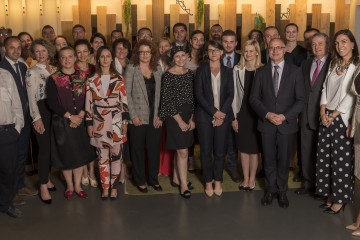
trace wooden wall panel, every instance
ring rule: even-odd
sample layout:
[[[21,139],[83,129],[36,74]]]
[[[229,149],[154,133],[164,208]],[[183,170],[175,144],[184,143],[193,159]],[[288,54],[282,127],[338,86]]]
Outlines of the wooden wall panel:
[[[64,35],[68,40],[72,39],[72,33],[73,21],[61,21],[61,25],[62,33],[61,35]]]
[[[335,0],[335,32],[337,32],[339,30],[346,28],[346,22],[345,18],[347,18],[350,16],[346,16],[346,7],[345,0]]]
[[[322,5],[320,4],[312,4],[312,28],[315,28],[320,29],[321,27],[321,20],[322,16],[321,15]]]
[[[77,24],[79,24],[79,6],[77,5],[73,5],[72,7],[73,21],[72,21],[74,25]]]
[[[131,6],[131,11],[132,23],[130,27],[131,29],[131,36],[132,34],[130,42],[133,42],[135,36],[137,36],[137,29],[138,31],[137,22],[137,5],[133,4]]]
[[[348,29],[350,24],[350,4],[345,4],[345,16],[344,21],[345,19],[344,24],[344,28]]]
[[[158,40],[162,37],[164,29],[165,24],[164,23],[165,19],[164,15],[164,0],[152,0],[152,15],[153,17],[152,26],[157,26],[153,28],[153,37],[156,39],[154,40]]]
[[[96,10],[97,14],[97,31],[101,33],[105,36],[107,36],[108,35],[107,30],[107,7],[105,6],[97,6]]]
[[[147,20],[137,20],[137,30],[138,30],[144,27],[147,27]]]
[[[290,13],[289,22],[294,23],[296,23],[296,4],[291,4],[289,5]]]
[[[91,0],[78,0],[79,16],[79,23],[84,26],[87,32],[87,36],[91,36],[92,35],[91,26]]]
[[[222,27],[224,30],[225,28],[224,29],[225,25],[225,8],[224,4],[219,4],[218,6],[219,18],[218,22]]]
[[[266,15],[266,25],[269,26],[274,26],[275,24],[275,0],[266,0],[266,10],[267,8]]]
[[[110,44],[111,38],[111,32],[116,29],[117,25],[116,27],[116,14],[107,14],[106,19],[106,24],[107,30],[108,36],[107,34],[108,39],[107,39]]]
[[[237,5],[236,7],[237,1],[235,0],[224,0],[225,22],[223,29],[230,29],[234,31],[236,31],[236,13]]]
[[[241,46],[244,44],[247,39],[247,36],[248,34],[253,28],[254,19],[252,17],[252,12],[251,14],[252,9],[252,5],[250,4],[242,4],[242,23]]]
[[[298,25],[299,29],[298,39],[299,41],[303,41],[303,34],[302,34],[306,29],[307,11],[307,0],[297,0],[295,1],[296,7],[296,24]]]
[[[275,25],[272,26],[276,26],[279,30],[281,26],[281,17],[280,19],[281,11],[281,4],[276,4],[275,7]],[[269,26],[271,25],[266,25]]]
[[[326,33],[328,36],[330,32],[330,13],[322,13],[321,16],[321,24],[322,22],[321,26],[320,31]]]
[[[174,25],[175,24],[179,22],[180,9],[179,5],[175,4],[171,4],[170,7],[170,29],[171,33],[170,36],[171,40],[174,40],[174,37],[172,33],[172,29]]]
[[[152,30],[153,30],[152,21],[153,23],[152,12],[152,5],[146,5],[146,26]]]
[[[187,29],[189,29],[189,15],[187,14],[179,14],[179,22],[180,22],[184,23],[187,27]],[[190,31],[188,30],[188,35],[190,35],[192,31]],[[196,26],[195,27],[196,29]]]
[[[204,32],[207,37],[209,34],[210,29],[212,25],[210,23],[210,6],[209,4],[205,4],[204,7],[204,21],[203,19],[204,23],[203,22]]]

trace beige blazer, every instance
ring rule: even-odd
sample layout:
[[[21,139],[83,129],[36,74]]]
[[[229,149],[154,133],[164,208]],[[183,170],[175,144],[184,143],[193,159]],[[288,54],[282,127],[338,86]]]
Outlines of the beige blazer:
[[[129,63],[126,67],[124,76],[126,81],[126,87],[128,104],[130,119],[132,119],[136,117],[140,118],[143,124],[149,124],[150,109],[145,82],[144,83],[144,78],[139,67]],[[153,73],[155,80],[155,95],[154,118],[158,116],[158,112],[160,100],[161,79],[162,73],[160,66],[158,66],[157,71]]]
[[[234,92],[234,98],[232,103],[232,107],[234,115],[235,120],[237,116],[237,114],[240,111],[244,94],[245,71],[245,66],[242,70],[238,65],[236,65],[233,70]]]
[[[350,91],[355,95],[357,99],[354,108],[351,124],[351,131],[350,136],[354,138],[355,162],[354,170],[354,174],[359,180],[360,178],[360,93],[357,93],[356,91],[354,82],[356,78],[360,73],[360,64],[359,64],[353,75],[352,85]]]

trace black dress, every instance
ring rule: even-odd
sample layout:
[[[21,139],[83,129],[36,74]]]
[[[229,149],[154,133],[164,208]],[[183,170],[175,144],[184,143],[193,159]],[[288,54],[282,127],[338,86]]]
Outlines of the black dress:
[[[253,82],[254,76],[255,71],[245,71],[244,88],[244,94],[240,111],[237,113],[238,127],[238,132],[236,135],[236,139],[237,147],[241,153],[253,154],[260,153],[261,145],[261,141],[260,134],[257,129],[257,122],[258,118],[256,114],[251,107],[249,101],[250,94]]]
[[[194,112],[194,96],[193,91],[194,73],[190,70],[186,73],[181,75],[177,75],[169,72],[165,72],[162,78],[161,89],[161,95],[159,115],[161,119],[165,119],[166,123],[166,148],[172,150],[188,148],[193,145],[194,138],[193,135],[193,131],[189,131],[183,132],[173,117],[174,115],[179,114],[184,121],[184,122],[188,123]]]

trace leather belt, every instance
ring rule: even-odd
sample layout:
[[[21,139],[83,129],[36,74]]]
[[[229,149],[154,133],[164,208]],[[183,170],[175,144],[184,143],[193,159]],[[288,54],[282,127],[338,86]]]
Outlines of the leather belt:
[[[0,131],[4,131],[11,128],[15,127],[15,124],[9,124],[7,125],[0,125]]]

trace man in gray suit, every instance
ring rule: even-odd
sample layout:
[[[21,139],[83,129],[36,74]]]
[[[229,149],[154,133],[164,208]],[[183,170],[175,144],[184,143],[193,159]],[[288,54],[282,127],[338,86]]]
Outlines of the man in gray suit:
[[[267,191],[261,201],[262,205],[266,206],[271,204],[274,197],[278,195],[278,203],[281,208],[286,208],[290,205],[286,195],[288,187],[288,182],[290,159],[292,144],[295,134],[298,130],[298,116],[304,106],[304,83],[300,69],[287,60],[284,60],[285,50],[285,42],[281,39],[275,38],[270,41],[269,46],[269,54],[271,62],[258,70],[255,76],[250,97],[250,104],[258,116],[258,129],[261,133]]]
[[[305,85],[305,106],[299,118],[299,123],[301,130],[301,155],[303,179],[301,188],[295,190],[296,194],[301,195],[309,193],[314,194],[315,190],[315,185],[316,179],[315,175],[316,169],[316,156],[318,133],[320,114],[320,102],[322,87],[328,71],[330,61],[330,57],[328,56],[329,42],[329,37],[323,33],[317,33],[312,37],[311,42],[313,57],[305,61],[301,66]]]

